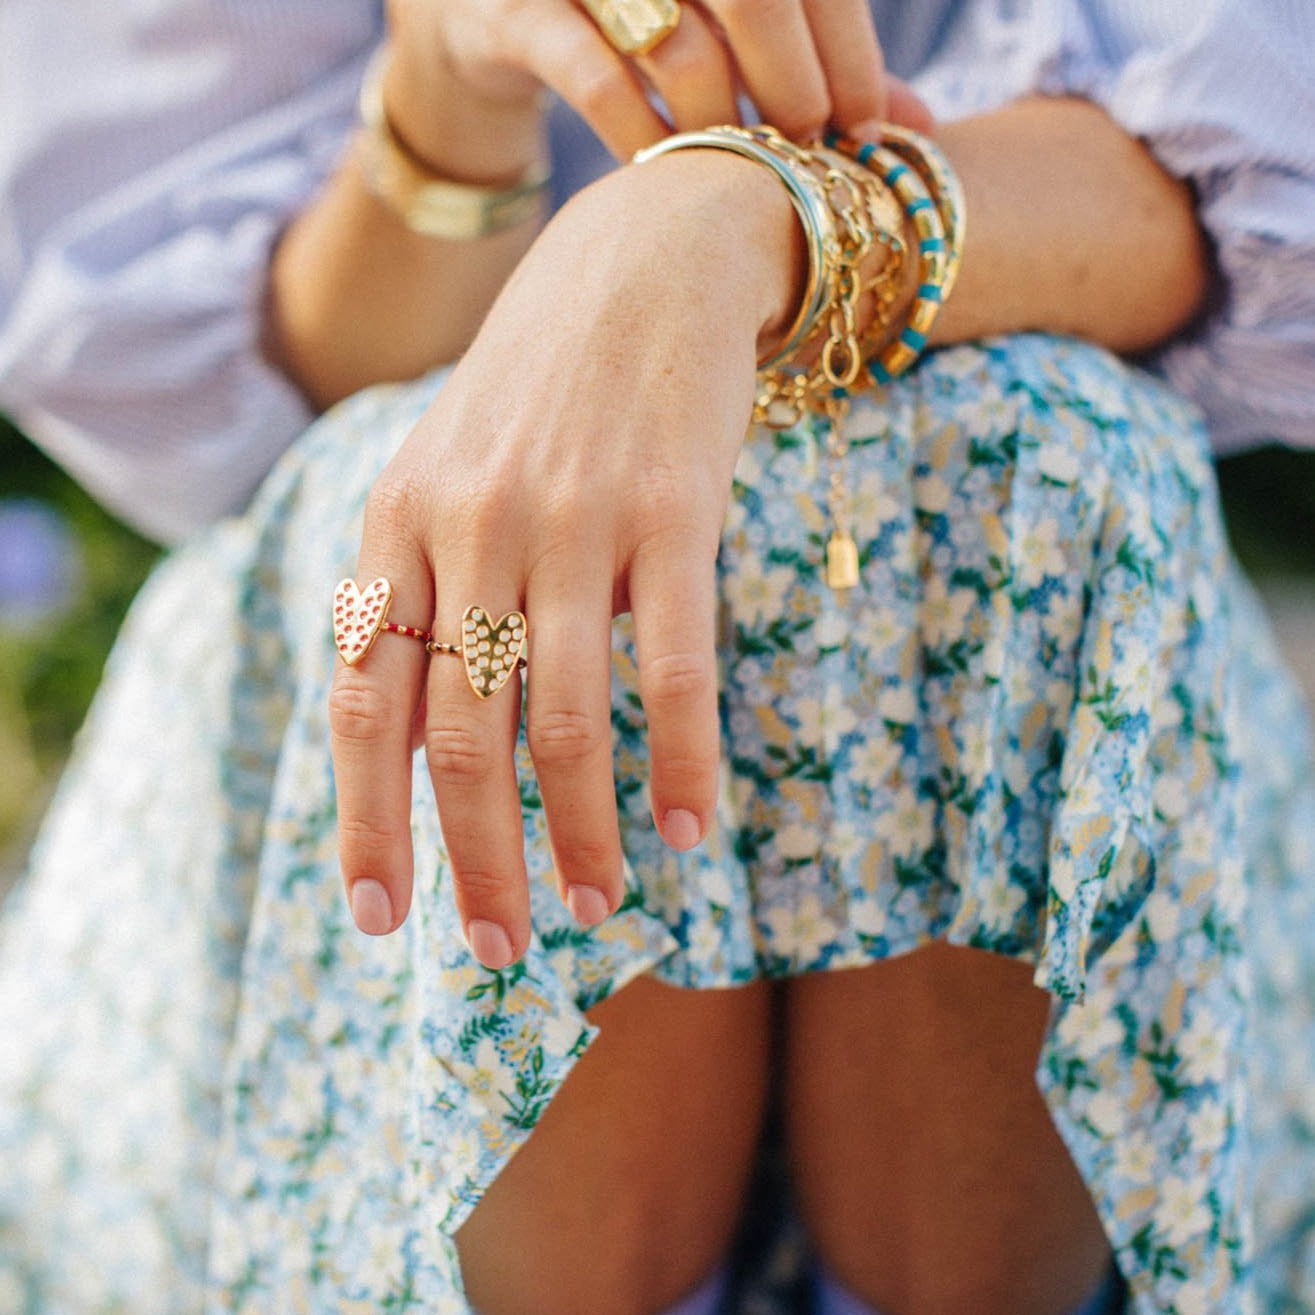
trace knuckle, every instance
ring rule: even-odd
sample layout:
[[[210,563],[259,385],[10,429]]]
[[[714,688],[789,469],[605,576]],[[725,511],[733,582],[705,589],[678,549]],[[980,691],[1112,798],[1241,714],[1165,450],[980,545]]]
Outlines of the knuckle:
[[[716,7],[716,13],[727,32],[733,35],[751,28],[756,23],[761,23],[765,30],[770,30],[785,17],[782,0],[720,0]]]
[[[591,123],[604,122],[615,113],[618,106],[633,93],[633,86],[623,67],[618,63],[592,60],[582,66],[576,83],[576,108]]]
[[[618,848],[604,837],[572,836],[558,846],[556,856],[559,869],[578,879],[585,879],[603,889],[609,888],[619,875],[620,858]]]
[[[365,515],[365,530],[367,535],[383,534],[393,538],[401,534],[409,534],[411,527],[425,522],[428,499],[428,490],[425,482],[417,473],[390,470],[385,471],[372,488],[366,500]]]
[[[697,525],[714,521],[716,532],[721,532],[722,508],[718,501],[718,491],[710,480],[700,488],[692,488],[687,474],[668,464],[656,462],[634,481],[632,504],[634,508],[634,521],[639,537],[649,534],[671,537],[674,542],[679,542]]]
[[[454,882],[461,892],[463,911],[468,915],[477,916],[482,910],[499,909],[505,899],[507,888],[507,878],[490,869],[462,866],[457,856],[453,854]]]
[[[516,477],[510,472],[495,471],[463,491],[447,515],[454,532],[464,538],[494,536],[500,538],[506,534],[508,524],[517,522],[517,511],[509,491],[518,484]]]
[[[490,757],[485,737],[470,726],[449,725],[427,727],[424,736],[426,759],[433,774],[440,778],[478,782],[488,775],[490,768]]]
[[[384,736],[388,723],[396,714],[396,706],[387,694],[376,688],[344,677],[336,680],[330,691],[328,702],[329,723],[332,736],[344,741],[366,743],[377,741]]]
[[[676,42],[664,42],[647,57],[657,68],[664,84],[674,90],[683,92],[693,88],[700,88],[713,76],[725,76],[726,68],[725,62],[717,58],[715,49],[700,42],[689,40]]]
[[[844,127],[857,125],[882,116],[884,108],[884,89],[881,82],[874,81],[859,88],[850,87],[843,84],[836,86],[833,91],[830,115],[832,121]]]
[[[636,476],[634,486],[637,502],[648,511],[655,523],[664,525],[667,512],[680,505],[682,492],[687,488],[689,480],[675,463],[658,459],[649,463],[643,471]]]
[[[347,816],[340,815],[338,823],[339,847],[345,876],[349,881],[356,873],[356,856],[362,856],[366,875],[376,874],[378,869],[378,855],[387,852],[397,839],[395,834],[369,815]]]
[[[554,764],[577,762],[594,754],[610,738],[604,734],[604,726],[597,717],[579,710],[564,708],[556,708],[535,714],[531,713],[527,725],[527,738],[532,755],[536,761]]]
[[[833,112],[832,99],[823,85],[801,87],[782,108],[777,116],[780,121],[779,126],[787,135],[800,136],[817,131],[831,120]]]
[[[673,652],[652,657],[643,666],[640,673],[642,697],[647,705],[658,707],[698,700],[707,697],[716,682],[711,659],[692,653]]]
[[[697,789],[701,792],[715,775],[718,760],[715,751],[706,754],[682,753],[673,754],[669,752],[662,757],[661,774],[664,788],[669,792],[674,789],[683,792]]]

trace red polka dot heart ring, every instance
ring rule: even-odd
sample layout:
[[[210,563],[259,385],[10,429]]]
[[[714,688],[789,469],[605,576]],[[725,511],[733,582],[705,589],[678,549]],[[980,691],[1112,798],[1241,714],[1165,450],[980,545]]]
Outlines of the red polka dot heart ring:
[[[514,671],[526,668],[527,621],[522,613],[511,610],[496,621],[486,609],[474,604],[464,610],[460,643],[451,644],[435,640],[428,630],[393,623],[387,619],[393,591],[389,581],[381,576],[361,590],[352,579],[343,579],[335,589],[333,618],[335,645],[345,665],[357,665],[369,651],[381,632],[389,632],[422,641],[430,654],[461,657],[471,689],[483,701],[502,689]]]
[[[390,632],[429,643],[432,637],[429,631],[388,622],[387,617],[392,598],[392,586],[387,579],[380,577],[361,590],[351,578],[340,581],[335,590],[333,616],[334,641],[339,654],[345,664],[352,666],[360,662],[370,650],[381,632]]]

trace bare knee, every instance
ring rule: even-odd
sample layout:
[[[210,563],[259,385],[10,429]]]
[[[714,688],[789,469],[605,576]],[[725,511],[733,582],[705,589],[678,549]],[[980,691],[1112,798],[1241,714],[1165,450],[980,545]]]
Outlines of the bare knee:
[[[459,1232],[457,1239],[469,1300],[484,1315],[649,1315],[678,1299],[716,1265],[730,1242],[762,1121],[768,1058],[767,990],[764,983],[729,991],[684,992],[644,978],[590,1012],[601,1033],[564,1085],[536,1129]]]
[[[880,1309],[904,1315],[930,1315],[971,1310],[980,1314],[1049,1315],[1074,1307],[1098,1285],[1110,1256],[1095,1210],[1035,1085],[1035,1067],[1049,1011],[1047,996],[1031,985],[1029,966],[977,951],[939,944],[870,968],[810,976],[790,983],[787,1032],[787,1130],[801,1212],[821,1256],[846,1284]]]

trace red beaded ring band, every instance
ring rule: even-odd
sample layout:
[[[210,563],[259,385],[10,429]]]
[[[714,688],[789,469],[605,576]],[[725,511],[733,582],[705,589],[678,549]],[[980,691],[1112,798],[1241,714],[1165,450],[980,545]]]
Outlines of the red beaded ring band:
[[[523,614],[512,610],[496,620],[484,608],[473,604],[463,611],[461,640],[456,644],[436,641],[429,630],[389,622],[387,616],[392,598],[392,586],[386,578],[380,577],[361,590],[351,578],[339,581],[334,598],[334,640],[344,664],[357,665],[369,651],[380,633],[389,632],[422,641],[429,654],[462,658],[470,687],[480,700],[490,698],[508,682],[513,672],[526,669],[527,622]]]

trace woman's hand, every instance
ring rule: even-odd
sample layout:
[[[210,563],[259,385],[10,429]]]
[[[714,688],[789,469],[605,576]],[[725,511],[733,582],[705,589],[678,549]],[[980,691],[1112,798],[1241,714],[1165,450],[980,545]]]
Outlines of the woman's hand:
[[[497,616],[518,608],[529,618],[527,729],[563,896],[580,922],[594,924],[616,908],[621,895],[622,861],[614,793],[610,713],[611,621],[621,610],[633,613],[642,695],[649,722],[654,816],[668,844],[688,849],[705,835],[714,806],[718,754],[714,566],[731,480],[752,405],[756,353],[790,315],[802,276],[802,239],[784,189],[766,169],[723,152],[686,152],[618,172],[583,193],[553,221],[524,260],[435,403],[389,466],[369,502],[358,574],[363,582],[385,575],[394,585],[393,621],[430,628],[438,641],[458,640],[463,610],[475,602]],[[337,670],[331,710],[343,871],[356,921],[366,932],[385,933],[403,921],[411,896],[411,753],[420,725],[450,858],[460,915],[477,958],[496,969],[524,954],[530,930],[521,809],[513,755],[520,714],[518,681],[483,702],[474,697],[459,660],[386,635],[359,666]]]
[[[546,84],[578,112],[621,160],[675,130],[739,122],[738,93],[746,92],[761,119],[798,140],[817,134],[828,124],[862,135],[863,126],[890,117],[922,130],[931,124],[927,108],[901,81],[888,77],[866,0],[685,0],[677,28],[646,55],[630,59],[614,50],[584,10],[570,0],[390,0],[387,13],[395,47],[387,100],[398,131],[423,155],[425,87],[437,77],[457,78],[476,102],[504,114],[527,113]],[[650,87],[660,96],[667,118],[649,100]]]

